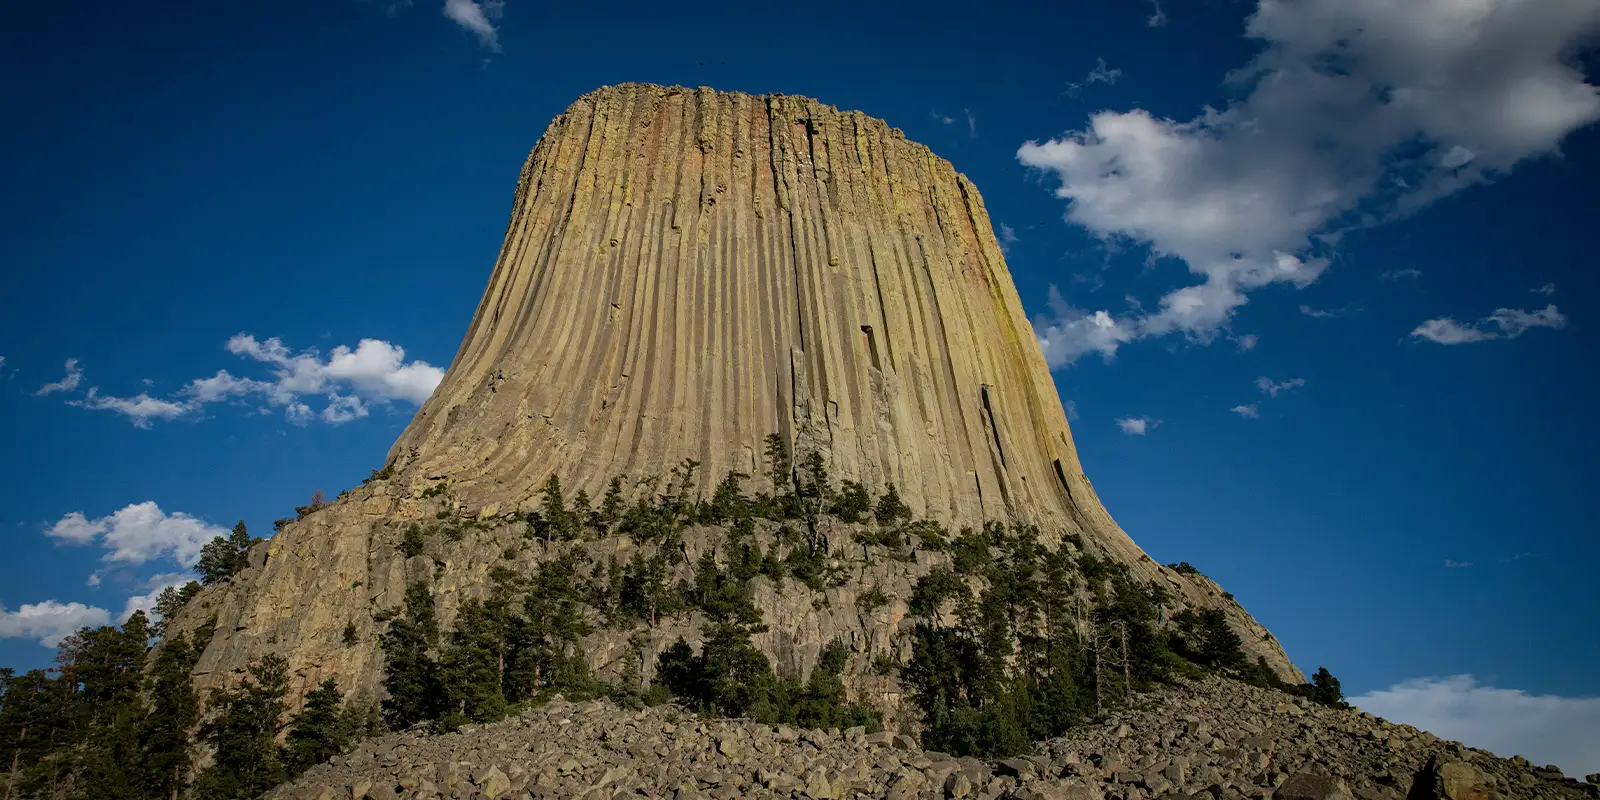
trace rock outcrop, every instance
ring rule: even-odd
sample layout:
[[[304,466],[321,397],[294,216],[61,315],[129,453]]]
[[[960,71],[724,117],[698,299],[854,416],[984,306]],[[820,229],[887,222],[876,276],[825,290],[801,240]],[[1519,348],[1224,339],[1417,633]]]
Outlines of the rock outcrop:
[[[460,598],[483,593],[489,572],[526,539],[518,513],[533,509],[547,477],[597,498],[613,475],[661,475],[685,459],[696,459],[711,482],[730,471],[761,475],[764,438],[776,432],[796,454],[819,453],[835,479],[857,480],[876,493],[893,483],[916,514],[955,527],[996,519],[1029,521],[1057,543],[1068,533],[1170,593],[1176,606],[1223,609],[1251,658],[1262,657],[1288,681],[1304,680],[1273,637],[1211,580],[1165,569],[1143,553],[1102,507],[1079,462],[1065,414],[976,188],[949,164],[880,120],[807,99],[628,84],[586,94],[550,124],[522,168],[502,249],[470,329],[444,380],[394,445],[383,477],[290,524],[252,552],[250,569],[202,594],[172,622],[173,631],[190,630],[214,616],[218,630],[196,668],[201,689],[217,686],[252,659],[273,651],[287,657],[295,675],[290,704],[325,676],[371,700],[381,674],[375,614],[398,607],[408,583],[426,581],[439,599],[441,622],[448,627]],[[775,593],[758,599],[774,632],[758,642],[779,665],[800,660],[833,637],[848,639],[859,659],[893,644],[905,595],[880,618],[854,613],[850,595],[820,605],[811,598]],[[434,542],[427,554],[408,558],[399,548],[405,526],[443,514],[479,519],[460,540]],[[926,565],[915,561],[871,585],[907,586]],[[587,650],[598,669],[615,660],[617,644],[605,639]],[[508,565],[535,563],[542,551],[528,545]],[[594,543],[626,559],[632,542]],[[866,561],[845,565],[865,576]]]
[[[630,711],[601,702],[571,703],[558,700],[505,722],[441,736],[402,734],[371,741],[267,795],[268,800],[426,800],[473,797],[499,798],[642,797],[690,799],[759,797],[1014,798],[1033,800],[1153,800],[1163,798],[1310,800],[1478,800],[1534,798],[1561,800],[1600,797],[1600,785],[1584,784],[1518,758],[1504,759],[1355,711],[1326,709],[1295,698],[1229,681],[1210,680],[1166,689],[1140,698],[1139,707],[1066,737],[1041,743],[1031,755],[989,762],[920,750],[908,736],[852,730],[798,730],[740,721],[701,719],[670,706]]]

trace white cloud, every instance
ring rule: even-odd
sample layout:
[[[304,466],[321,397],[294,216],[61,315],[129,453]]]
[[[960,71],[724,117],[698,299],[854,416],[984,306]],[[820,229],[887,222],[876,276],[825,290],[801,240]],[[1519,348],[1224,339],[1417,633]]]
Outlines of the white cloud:
[[[1424,339],[1438,344],[1452,345],[1485,341],[1502,338],[1515,339],[1534,327],[1557,329],[1565,328],[1567,320],[1552,303],[1542,310],[1528,311],[1501,307],[1489,316],[1471,325],[1461,323],[1450,317],[1431,319],[1420,324],[1408,335],[1413,338]],[[1491,325],[1499,330],[1490,330]]]
[[[1556,290],[1554,283],[1546,283],[1538,287],[1531,289],[1530,292],[1548,296],[1553,294]],[[3,359],[0,359],[0,364],[3,364]]]
[[[1013,228],[1006,224],[1002,223],[999,226],[999,233],[998,240],[1000,248],[1003,253],[1009,253],[1011,245],[1018,241],[1018,236]],[[3,364],[3,359],[0,359],[0,364]]]
[[[1150,430],[1160,425],[1160,420],[1153,420],[1148,417],[1136,417],[1132,418],[1120,418],[1115,421],[1124,434],[1143,436]]]
[[[65,376],[59,381],[46,384],[34,393],[38,396],[45,396],[57,392],[70,392],[76,390],[84,377],[77,358],[70,358],[65,361]]]
[[[1341,316],[1349,312],[1350,307],[1346,306],[1335,309],[1317,309],[1305,304],[1301,304],[1298,309],[1302,314],[1317,319],[1329,319]]]
[[[477,37],[483,46],[494,52],[500,52],[498,33],[493,21],[499,19],[502,13],[504,3],[499,0],[446,0],[443,10],[444,15]]]
[[[1033,324],[1042,349],[1049,365],[1053,367],[1071,364],[1084,354],[1098,352],[1107,363],[1113,359],[1119,346],[1137,337],[1136,331],[1126,323],[1120,322],[1104,311],[1087,312],[1069,305],[1056,287],[1051,285],[1048,296],[1049,313],[1035,317]]]
[[[1257,404],[1243,404],[1229,409],[1243,418],[1252,419],[1258,419],[1260,415]]]
[[[192,581],[197,580],[197,576],[191,573],[162,573],[149,577],[145,582],[146,594],[130,596],[127,600],[119,620],[125,622],[136,611],[142,611],[153,621],[161,619],[161,615],[155,612],[155,604],[161,593],[168,588],[180,588]]]
[[[1287,391],[1302,387],[1307,383],[1303,378],[1294,378],[1276,383],[1263,375],[1257,378],[1255,385],[1258,389],[1274,399],[1280,392]]]
[[[1450,559],[1444,559],[1444,567],[1448,569],[1468,568],[1474,566],[1473,562],[1467,561],[1457,561]]]
[[[1163,27],[1168,23],[1168,19],[1161,5],[1159,0],[1150,0],[1153,7],[1153,13],[1147,18],[1146,23],[1148,27]]]
[[[45,647],[55,647],[62,639],[83,627],[97,627],[111,624],[110,613],[104,609],[88,606],[78,602],[62,603],[53,599],[38,603],[21,605],[16,611],[10,611],[0,604],[0,638],[34,638]]]
[[[1067,400],[1064,404],[1066,414],[1069,421],[1073,421],[1079,419],[1079,415],[1075,401],[1071,400]]]
[[[227,536],[229,529],[208,524],[182,512],[164,513],[153,500],[128,506],[110,515],[92,520],[80,512],[70,512],[46,532],[50,537],[75,545],[97,544],[106,551],[102,561],[135,565],[166,557],[185,569],[197,561],[201,548],[215,536]]]
[[[1097,64],[1087,75],[1084,82],[1086,86],[1099,82],[1110,84],[1115,84],[1122,74],[1122,70],[1108,68],[1107,64],[1103,58],[1097,58]]]
[[[136,428],[148,429],[152,426],[151,419],[169,421],[193,410],[188,404],[154,398],[143,392],[131,398],[118,397],[99,394],[98,387],[91,387],[82,400],[70,400],[67,404],[91,410],[107,410],[126,416]]]
[[[1441,737],[1491,751],[1503,757],[1520,755],[1538,764],[1555,764],[1568,774],[1581,775],[1600,771],[1600,738],[1592,734],[1600,729],[1600,698],[1529,694],[1525,691],[1480,685],[1471,674],[1444,678],[1426,678],[1407,681],[1383,690],[1347,699],[1356,707],[1394,722],[1403,722],[1429,731]]]
[[[1241,351],[1248,351],[1254,349],[1259,342],[1259,336],[1255,334],[1245,334],[1234,338],[1238,348]]]
[[[272,366],[272,380],[241,377],[221,369],[210,377],[194,379],[169,398],[157,398],[143,392],[131,398],[103,395],[92,386],[84,399],[67,401],[72,405],[94,410],[107,410],[127,416],[137,428],[150,428],[153,420],[169,420],[200,413],[206,405],[225,401],[244,406],[249,398],[259,398],[271,406],[284,407],[287,420],[300,426],[317,417],[330,424],[339,424],[368,416],[372,405],[403,401],[421,404],[441,381],[445,371],[420,360],[406,361],[404,348],[378,339],[361,339],[355,348],[339,345],[324,357],[314,349],[296,353],[274,336],[263,341],[243,332],[230,338],[225,346],[230,353]],[[328,405],[319,412],[314,411],[300,398],[311,394],[327,395]],[[275,413],[255,406],[259,413]]]
[[[954,118],[936,111],[934,111],[929,113],[933,119],[945,125],[950,125],[954,123]]]
[[[964,115],[968,126],[969,138],[976,138],[976,122],[975,115],[968,109],[963,109]]]
[[[329,404],[320,415],[325,422],[335,425],[351,421],[368,415],[368,410],[358,397],[351,395],[340,395],[335,393],[329,395]]]
[[[1204,342],[1227,324],[1252,290],[1275,284],[1310,285],[1328,265],[1324,247],[1342,230],[1390,221],[1461,189],[1502,175],[1527,159],[1555,153],[1565,135],[1600,118],[1600,95],[1574,63],[1577,45],[1600,29],[1600,3],[1563,0],[1417,0],[1400,4],[1387,0],[1261,0],[1247,25],[1247,35],[1267,45],[1251,63],[1228,77],[1242,91],[1238,100],[1185,121],[1159,119],[1143,109],[1096,112],[1085,128],[1042,143],[1031,141],[1018,148],[1018,160],[1057,179],[1057,196],[1068,201],[1067,219],[1107,241],[1130,240],[1147,245],[1156,255],[1181,259],[1202,282],[1166,294],[1155,314],[1117,321],[1142,338],[1178,332]]]
[[[1408,279],[1413,280],[1420,279],[1422,273],[1419,269],[1413,268],[1400,268],[1402,269],[1390,270],[1380,273],[1379,278],[1386,281],[1393,282],[1397,282]]]

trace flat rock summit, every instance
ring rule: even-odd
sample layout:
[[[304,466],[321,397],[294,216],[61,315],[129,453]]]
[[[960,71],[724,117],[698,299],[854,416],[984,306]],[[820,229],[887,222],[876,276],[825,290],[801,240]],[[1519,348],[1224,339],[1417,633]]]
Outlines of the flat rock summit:
[[[505,238],[471,325],[445,376],[370,479],[329,503],[302,507],[231,576],[205,587],[166,624],[169,637],[192,632],[203,645],[193,672],[200,691],[232,686],[264,656],[285,659],[288,712],[330,678],[350,704],[386,704],[396,652],[411,669],[437,663],[448,705],[407,716],[387,702],[388,721],[511,718],[440,737],[405,732],[362,745],[271,795],[286,798],[894,796],[907,797],[1235,798],[1584,796],[1584,787],[1368,717],[1208,674],[1202,663],[1273,686],[1306,682],[1275,639],[1219,586],[1192,568],[1157,564],[1111,519],[1083,470],[1061,402],[976,187],[949,164],[883,121],[803,98],[624,83],[583,95],[545,128],[517,177]],[[810,729],[696,717],[677,706],[549,699],[575,674],[625,697],[702,692],[731,715],[780,717],[771,698],[831,697],[811,720],[848,706],[872,717],[872,726]],[[976,749],[1024,735],[1003,727],[1019,696],[1097,721],[1024,757],[990,762],[935,753],[924,724]],[[750,699],[740,676],[775,675],[787,686]]]

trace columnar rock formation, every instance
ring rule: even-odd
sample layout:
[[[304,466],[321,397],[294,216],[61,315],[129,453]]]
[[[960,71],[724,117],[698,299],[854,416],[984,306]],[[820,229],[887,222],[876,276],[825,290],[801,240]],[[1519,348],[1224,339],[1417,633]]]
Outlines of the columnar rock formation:
[[[467,336],[441,384],[394,446],[386,463],[392,475],[283,530],[254,556],[256,566],[221,589],[209,590],[178,627],[217,613],[220,632],[200,663],[203,684],[269,650],[288,654],[304,686],[328,674],[355,674],[370,689],[379,671],[371,611],[398,607],[407,580],[432,579],[448,624],[456,592],[473,592],[517,534],[509,522],[493,542],[451,544],[433,567],[395,552],[404,525],[437,511],[423,491],[447,483],[453,508],[487,519],[534,507],[549,475],[597,497],[613,475],[661,475],[685,459],[697,459],[712,480],[730,471],[761,475],[764,437],[777,432],[796,453],[819,452],[835,479],[854,479],[879,492],[892,482],[917,514],[955,526],[1002,518],[1034,522],[1052,537],[1071,532],[1191,606],[1224,608],[1252,656],[1262,655],[1287,678],[1301,678],[1274,639],[1211,581],[1170,571],[1150,560],[1109,517],[1083,472],[1060,401],[976,188],[947,162],[877,119],[807,99],[628,84],[586,94],[550,124],[521,170],[504,244]],[[778,598],[769,610],[820,640],[845,623]],[[895,617],[849,624],[892,632],[904,609]],[[343,645],[348,624],[361,644]]]

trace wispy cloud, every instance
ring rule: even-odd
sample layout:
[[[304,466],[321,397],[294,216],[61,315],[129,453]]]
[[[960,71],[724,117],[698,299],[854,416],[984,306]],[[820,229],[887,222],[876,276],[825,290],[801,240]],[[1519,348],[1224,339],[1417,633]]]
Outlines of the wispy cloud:
[[[1546,283],[1530,290],[1531,293],[1541,294],[1547,296],[1554,294],[1556,287],[1554,283]]]
[[[1066,400],[1064,405],[1068,420],[1073,421],[1079,419],[1079,415],[1075,401],[1071,400]]]
[[[1255,334],[1245,334],[1232,338],[1240,351],[1246,351],[1253,350],[1259,342],[1259,336]]]
[[[1330,319],[1345,315],[1350,312],[1351,307],[1347,305],[1336,309],[1317,309],[1305,304],[1300,304],[1299,309],[1301,314],[1317,319]]]
[[[1502,757],[1520,755],[1538,764],[1556,764],[1568,774],[1581,775],[1600,771],[1600,738],[1592,734],[1600,729],[1600,697],[1577,697],[1532,694],[1526,691],[1482,685],[1471,674],[1444,678],[1432,677],[1406,681],[1389,688],[1348,698],[1353,706],[1393,722],[1410,724],[1444,738],[1491,751]]]
[[[501,0],[446,0],[443,9],[443,14],[464,29],[476,36],[483,46],[496,53],[501,51],[497,28],[493,22],[502,16],[504,4]]]
[[[1085,85],[1091,85],[1097,83],[1104,83],[1114,85],[1121,76],[1123,71],[1119,68],[1109,68],[1106,61],[1102,58],[1097,58],[1096,66],[1087,74],[1084,81]]]
[[[962,109],[968,126],[969,138],[976,138],[976,117],[970,109]]]
[[[1554,329],[1564,328],[1567,320],[1552,303],[1542,310],[1530,311],[1506,308],[1498,309],[1489,316],[1472,324],[1463,324],[1450,317],[1431,319],[1420,324],[1408,335],[1413,338],[1421,339],[1444,345],[1453,345],[1486,341],[1503,338],[1514,339],[1531,329],[1539,327]]]
[[[1166,26],[1168,22],[1168,18],[1163,9],[1159,0],[1150,0],[1154,12],[1145,20],[1148,27],[1161,27]]]
[[[65,361],[65,375],[61,380],[43,385],[34,393],[38,396],[46,396],[58,392],[70,392],[75,391],[82,381],[83,373],[77,358],[70,358]]]
[[[1242,404],[1229,409],[1233,412],[1246,419],[1260,419],[1259,409],[1257,404]]]
[[[1128,435],[1144,436],[1151,430],[1160,425],[1160,421],[1144,416],[1139,417],[1121,418],[1115,420],[1122,432]]]
[[[1468,568],[1474,566],[1474,563],[1469,561],[1457,561],[1450,559],[1444,559],[1444,568],[1451,569]]]
[[[999,233],[998,240],[1000,248],[1003,253],[1009,253],[1012,244],[1018,241],[1018,236],[1014,229],[1002,222],[999,226]]]
[[[1422,275],[1421,270],[1414,268],[1401,268],[1403,269],[1390,270],[1382,272],[1379,276],[1380,280],[1391,282],[1399,282],[1405,280],[1418,280]]]
[[[1255,386],[1262,392],[1275,399],[1279,393],[1303,387],[1307,382],[1301,378],[1294,378],[1279,382],[1274,382],[1266,376],[1256,378]]]
[[[1340,231],[1393,221],[1467,187],[1504,175],[1527,160],[1555,153],[1565,136],[1600,119],[1600,95],[1576,63],[1577,45],[1600,30],[1600,4],[1552,0],[1484,0],[1469,14],[1450,3],[1397,3],[1302,0],[1293,3],[1261,2],[1247,24],[1246,35],[1267,45],[1249,64],[1227,76],[1239,99],[1221,109],[1207,109],[1188,120],[1162,119],[1144,109],[1096,112],[1087,128],[1019,147],[1018,161],[1055,179],[1067,220],[1108,242],[1130,241],[1186,263],[1199,282],[1167,292],[1154,311],[1111,318],[1129,340],[1178,334],[1206,344],[1224,330],[1252,292],[1271,285],[1309,286],[1329,267],[1329,240]],[[1057,344],[1064,353],[1097,352],[1097,347]],[[1070,309],[1072,318],[1093,318],[1094,311]],[[1076,328],[1079,333],[1099,335],[1101,326]]]
[[[241,377],[223,369],[209,377],[193,379],[166,399],[143,392],[131,397],[108,395],[91,386],[85,397],[67,402],[83,409],[110,411],[125,417],[137,427],[149,429],[153,422],[200,416],[208,405],[220,403],[244,404],[251,400],[282,409],[291,423],[302,424],[317,419],[336,425],[367,417],[372,407],[398,401],[421,404],[442,379],[443,370],[418,359],[407,363],[404,348],[382,340],[362,339],[354,349],[340,345],[324,356],[314,349],[294,352],[276,337],[263,340],[242,332],[227,340],[227,352],[270,367],[271,379]],[[327,401],[321,411],[314,411],[304,400],[321,396]]]
[[[930,116],[936,121],[944,125],[951,125],[955,122],[954,118],[936,111],[931,111]]]

